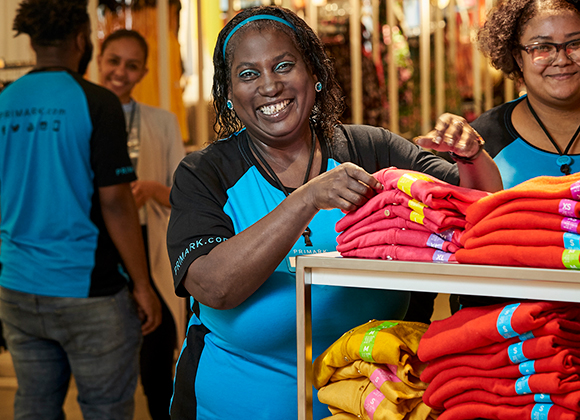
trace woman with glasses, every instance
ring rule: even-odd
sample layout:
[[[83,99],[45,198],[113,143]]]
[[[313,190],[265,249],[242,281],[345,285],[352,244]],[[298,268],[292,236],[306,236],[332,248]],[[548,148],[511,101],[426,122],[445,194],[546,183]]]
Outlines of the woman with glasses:
[[[490,59],[493,66],[517,81],[522,81],[528,93],[515,100],[498,106],[483,114],[471,124],[485,140],[485,149],[493,158],[500,170],[504,188],[510,188],[527,180],[539,176],[562,176],[580,171],[580,1],[552,0],[502,0],[489,14],[478,35],[479,48]],[[461,296],[458,301],[463,307],[494,303],[496,299]]]

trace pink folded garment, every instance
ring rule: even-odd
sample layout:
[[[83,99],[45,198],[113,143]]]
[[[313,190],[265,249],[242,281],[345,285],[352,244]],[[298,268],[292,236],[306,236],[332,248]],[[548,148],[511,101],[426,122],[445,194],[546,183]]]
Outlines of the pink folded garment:
[[[430,361],[421,374],[421,381],[429,383],[437,376],[442,373],[460,366],[472,367],[481,370],[485,369],[493,371],[507,367],[522,369],[528,369],[531,364],[534,370],[539,373],[555,372],[574,373],[580,368],[580,343],[576,342],[571,343],[556,336],[544,336],[520,342],[511,344],[497,350],[498,345],[492,345],[493,349],[489,349],[489,352],[481,354],[470,353],[456,354],[441,357]]]
[[[446,409],[467,402],[477,402],[495,405],[523,406],[536,403],[549,404],[555,404],[573,411],[580,414],[580,391],[575,391],[565,394],[556,394],[552,395],[544,394],[529,394],[506,397],[483,390],[471,390],[455,396],[444,403]]]
[[[502,229],[480,236],[472,236],[464,241],[464,247],[468,249],[477,248],[490,245],[504,245],[527,246],[555,246],[570,249],[580,249],[580,234],[542,229]]]
[[[421,340],[418,351],[419,358],[425,362],[447,355],[462,353],[495,343],[500,343],[538,329],[542,327],[551,320],[559,318],[575,320],[580,313],[580,305],[566,302],[536,301],[526,301],[507,304],[499,304],[481,307],[471,307],[462,309],[450,317],[432,322]]]
[[[431,209],[420,202],[411,198],[403,192],[398,190],[384,190],[373,197],[362,206],[356,210],[349,213],[337,223],[336,230],[340,232],[379,211],[383,211],[393,205],[400,205],[414,211],[417,215],[416,217],[426,218],[438,225],[448,225],[452,223],[448,219],[454,221],[458,219],[461,226],[465,226],[465,216],[457,211],[449,209]]]
[[[520,407],[516,407],[509,405],[487,404],[476,402],[468,402],[454,406],[443,412],[438,418],[438,420],[468,420],[482,418],[492,420],[577,420],[577,413],[555,404],[532,404]]]
[[[344,242],[341,238],[337,238],[338,243],[337,250],[341,253],[346,252],[353,249],[384,245],[404,245],[439,249],[451,253],[455,252],[458,248],[458,246],[448,241],[433,233],[410,229],[390,228],[392,229],[379,230],[367,233],[354,238],[350,241]]]
[[[545,373],[526,376],[516,379],[477,377],[461,377],[455,378],[437,387],[433,387],[429,386],[423,396],[424,402],[429,406],[437,410],[443,410],[446,401],[464,392],[471,390],[483,390],[504,396],[513,396],[529,394],[564,394],[580,390],[580,377],[575,374],[567,376],[556,372],[551,373]]]
[[[377,259],[403,261],[430,262],[451,263],[456,263],[454,254],[432,248],[400,245],[379,245],[362,248],[357,248],[342,252],[341,254],[343,257],[356,258]]]
[[[542,176],[533,178],[506,190],[499,191],[483,198],[470,206],[466,214],[468,220],[472,223],[476,223],[501,205],[515,199],[524,198],[549,199],[563,199],[580,200],[580,173],[576,173],[568,176],[555,177],[547,176]]]
[[[476,248],[468,249],[459,249],[456,253],[457,261],[464,264],[511,266],[530,267],[550,269],[563,269],[580,270],[580,250],[571,250],[555,246],[527,246],[505,245],[489,245]]]
[[[499,216],[495,218],[485,218],[475,224],[467,224],[460,239],[464,245],[468,239],[474,236],[480,237],[487,234],[498,230],[513,229],[542,229],[556,231],[575,233],[580,233],[580,220],[553,214],[536,212],[520,211]]]
[[[568,199],[557,199],[520,198],[505,202],[483,217],[482,219],[473,221],[468,218],[468,222],[473,223],[480,222],[481,220],[495,218],[505,214],[523,211],[528,211],[558,215],[573,218],[580,218],[580,201]]]
[[[480,199],[487,197],[490,193],[468,188],[461,187],[452,185],[426,174],[409,170],[403,170],[392,167],[377,171],[373,176],[387,189],[398,189],[433,209],[448,208],[455,209],[464,214],[469,206]]]

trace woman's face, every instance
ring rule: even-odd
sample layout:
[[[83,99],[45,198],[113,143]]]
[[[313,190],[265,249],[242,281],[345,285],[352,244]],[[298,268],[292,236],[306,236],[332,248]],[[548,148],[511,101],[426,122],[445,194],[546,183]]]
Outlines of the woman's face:
[[[284,32],[270,29],[261,31],[250,29],[241,34],[233,54],[231,69],[231,90],[229,98],[233,103],[235,111],[252,137],[265,143],[285,141],[292,142],[309,131],[309,117],[315,102],[316,93],[314,87],[316,79],[309,70],[301,54],[295,47],[291,39]]]
[[[109,43],[105,49],[98,58],[99,80],[100,84],[112,91],[117,95],[122,103],[128,103],[131,98],[131,93],[134,87],[143,77],[147,72],[145,60],[145,54],[141,46],[138,41],[132,38],[120,38]]]
[[[515,55],[516,59],[522,70],[528,94],[539,101],[556,106],[563,106],[569,103],[576,103],[580,98],[580,65],[570,60],[566,55],[562,48],[553,62],[548,65],[533,64],[530,54],[523,50]],[[555,12],[546,10],[541,12],[527,23],[520,39],[520,45],[527,45],[539,42],[560,43],[580,39],[580,15],[568,10]]]

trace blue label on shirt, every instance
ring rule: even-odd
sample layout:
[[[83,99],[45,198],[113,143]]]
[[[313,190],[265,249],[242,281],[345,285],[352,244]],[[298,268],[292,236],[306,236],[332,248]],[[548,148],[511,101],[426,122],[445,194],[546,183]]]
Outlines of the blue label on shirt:
[[[529,359],[524,355],[523,350],[523,342],[518,342],[520,343],[513,344],[508,347],[508,355],[510,359],[513,364],[519,364]]]
[[[549,394],[534,394],[534,401],[540,403],[548,404],[552,404],[552,402],[551,398]]]
[[[549,411],[552,406],[552,404],[535,404],[532,410],[531,417],[532,420],[548,420],[548,415]]]
[[[536,373],[535,370],[535,363],[534,359],[529,361],[523,362],[518,365],[520,373],[525,376],[530,375]]]
[[[531,390],[529,386],[529,380],[530,376],[523,376],[516,381],[515,388],[516,393],[519,395],[532,394]]]
[[[580,235],[572,233],[566,232],[563,235],[564,246],[566,249],[579,250],[580,248]]]
[[[500,335],[506,339],[514,337],[518,335],[512,327],[511,321],[513,314],[517,308],[521,303],[517,303],[509,305],[503,308],[498,317],[497,322],[497,329]]]
[[[534,338],[533,330],[529,332],[525,333],[519,336],[520,341],[525,341],[529,339]]]

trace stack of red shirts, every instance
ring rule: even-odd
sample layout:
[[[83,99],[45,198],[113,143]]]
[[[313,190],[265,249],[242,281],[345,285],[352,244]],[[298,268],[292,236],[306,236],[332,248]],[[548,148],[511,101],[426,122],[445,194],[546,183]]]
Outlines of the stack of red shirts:
[[[423,401],[434,410],[442,411],[439,420],[464,420],[478,418],[501,420],[572,420],[580,417],[580,305],[572,303],[537,301],[527,301],[462,309],[447,319],[433,322],[421,339],[417,354],[421,361],[429,363],[419,378],[429,384],[423,395]]]
[[[481,191],[455,186],[423,173],[391,167],[375,173],[374,177],[385,186],[383,190],[358,209],[349,213],[336,224],[336,231],[340,232],[337,249],[342,256],[363,258],[431,262],[456,262],[454,254],[460,247],[460,237],[466,226],[465,212],[470,205],[489,194]]]
[[[580,173],[572,175],[561,177],[537,177],[522,183],[512,188],[489,195],[470,206],[466,213],[467,224],[460,239],[462,249],[455,254],[459,263],[523,266],[530,266],[543,268],[580,269]]]

